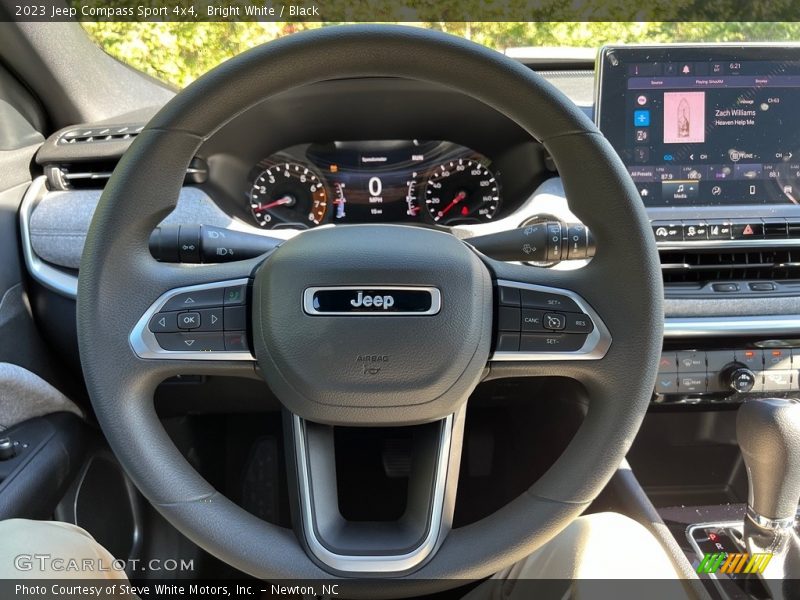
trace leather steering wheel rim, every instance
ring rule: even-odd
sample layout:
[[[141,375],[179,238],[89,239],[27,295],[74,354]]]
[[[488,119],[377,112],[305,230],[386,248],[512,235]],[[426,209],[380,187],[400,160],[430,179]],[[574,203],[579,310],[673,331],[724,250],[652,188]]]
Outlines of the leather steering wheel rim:
[[[592,401],[583,424],[562,456],[529,490],[484,520],[450,531],[436,554],[416,571],[394,581],[406,588],[382,586],[381,595],[414,593],[455,586],[455,580],[484,578],[527,556],[576,518],[607,483],[630,447],[646,411],[655,381],[663,322],[661,277],[657,253],[643,206],[624,166],[594,124],[570,101],[532,70],[498,53],[459,38],[417,28],[393,26],[345,26],[300,33],[257,47],[221,65],[176,95],[139,134],[109,180],[93,218],[81,264],[78,298],[78,334],[84,375],[99,422],[116,456],[139,489],[172,525],[205,550],[243,572],[264,580],[332,577],[307,556],[293,532],[261,521],[220,494],[194,470],[167,436],[153,407],[153,391],[164,378],[176,372],[254,376],[252,366],[172,361],[167,365],[137,358],[127,341],[130,330],[154,299],[167,289],[251,273],[258,261],[199,267],[155,263],[146,245],[150,232],[174,208],[187,166],[204,140],[242,111],[280,92],[328,79],[354,77],[402,77],[441,84],[475,98],[509,117],[546,146],[559,169],[572,210],[594,233],[599,248],[594,260],[577,275],[484,260],[495,277],[571,288],[583,295],[603,318],[614,340],[606,356],[599,362],[539,363],[536,375],[574,376],[583,383]],[[529,375],[532,364],[491,365],[491,377]]]

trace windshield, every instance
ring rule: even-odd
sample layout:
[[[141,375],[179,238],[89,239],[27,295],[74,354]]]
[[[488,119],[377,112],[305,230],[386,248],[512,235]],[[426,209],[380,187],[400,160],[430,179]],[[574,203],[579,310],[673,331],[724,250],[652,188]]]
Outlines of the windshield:
[[[223,23],[143,22],[84,22],[83,26],[94,40],[109,54],[139,70],[177,87],[184,87],[201,75],[225,60],[259,44],[303,30],[321,27],[322,23],[300,22],[229,22]],[[541,56],[543,47],[563,49],[553,55],[566,55],[568,48],[589,49],[593,51],[604,44],[617,43],[712,42],[789,42],[800,38],[800,23],[775,22],[771,23],[725,22],[680,23],[644,22],[484,22],[459,23],[440,22],[410,24],[444,31],[464,37],[514,56]]]

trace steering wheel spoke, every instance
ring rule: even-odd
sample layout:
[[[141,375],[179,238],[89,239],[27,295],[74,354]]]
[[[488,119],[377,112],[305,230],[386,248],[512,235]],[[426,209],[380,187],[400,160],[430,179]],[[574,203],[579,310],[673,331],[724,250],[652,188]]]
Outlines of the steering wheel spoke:
[[[461,454],[465,409],[463,405],[457,412],[437,421],[408,427],[386,429],[381,455],[369,458],[373,462],[381,461],[388,477],[406,477],[404,509],[399,517],[389,520],[362,519],[353,514],[353,509],[344,509],[338,487],[343,480],[339,473],[340,469],[351,470],[359,468],[336,458],[341,445],[357,445],[360,453],[364,452],[361,435],[371,439],[374,435],[371,428],[348,428],[343,442],[335,427],[312,422],[287,412],[286,429],[290,437],[296,476],[296,490],[299,512],[296,527],[307,551],[324,569],[346,575],[392,574],[399,575],[412,571],[432,557],[451,528]]]

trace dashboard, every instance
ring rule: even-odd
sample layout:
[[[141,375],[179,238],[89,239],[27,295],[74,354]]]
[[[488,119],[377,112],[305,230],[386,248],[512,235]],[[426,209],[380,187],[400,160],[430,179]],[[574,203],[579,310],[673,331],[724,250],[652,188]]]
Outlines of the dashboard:
[[[663,401],[728,397],[731,356],[754,372],[733,401],[748,393],[796,390],[800,380],[796,364],[800,272],[800,115],[794,109],[800,101],[800,46],[684,46],[611,46],[600,50],[594,72],[586,63],[542,73],[595,121],[627,167],[647,211],[661,257],[665,296],[665,355],[656,393]],[[503,115],[475,100],[434,84],[389,78],[333,80],[301,87],[246,109],[202,144],[188,172],[174,211],[162,224],[211,226],[284,239],[309,228],[366,223],[397,223],[444,228],[462,238],[510,230],[536,222],[576,223],[556,167],[543,145]],[[22,234],[29,270],[37,281],[68,298],[74,299],[83,241],[104,182],[144,122],[132,120],[110,131],[106,124],[67,128],[53,134],[36,154],[44,173],[31,187],[21,210]],[[580,268],[586,261],[548,261],[537,266],[558,269]],[[772,366],[766,361],[787,347],[792,353]]]
[[[254,222],[264,228],[305,228],[325,224],[392,222],[438,225],[477,224],[490,221],[498,215],[503,200],[499,171],[495,172],[491,160],[479,152],[450,141],[424,141],[414,140],[395,140],[340,141],[295,145],[261,160],[250,173],[247,197]]]

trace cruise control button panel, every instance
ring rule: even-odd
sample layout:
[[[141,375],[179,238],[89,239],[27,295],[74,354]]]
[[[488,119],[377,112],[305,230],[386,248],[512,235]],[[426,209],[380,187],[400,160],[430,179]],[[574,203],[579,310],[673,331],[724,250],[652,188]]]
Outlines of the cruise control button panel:
[[[599,317],[573,292],[529,284],[499,281],[496,290],[497,311],[495,317],[495,338],[493,360],[558,360],[597,359],[603,357],[611,342],[610,336],[602,324],[598,327]]]
[[[248,280],[244,279],[176,289],[160,297],[142,318],[131,333],[130,342],[137,354],[143,358],[172,358],[204,360],[253,360],[248,334]]]

